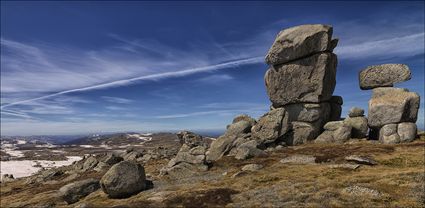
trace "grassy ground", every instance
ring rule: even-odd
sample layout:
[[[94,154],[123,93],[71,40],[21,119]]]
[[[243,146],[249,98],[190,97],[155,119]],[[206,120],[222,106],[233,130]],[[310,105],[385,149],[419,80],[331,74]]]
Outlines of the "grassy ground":
[[[102,191],[98,190],[74,205],[67,205],[56,197],[55,192],[66,183],[59,182],[55,184],[41,186],[23,184],[22,180],[1,185],[1,207],[45,205],[50,204],[58,206],[71,207],[81,204],[97,207],[222,207],[360,207],[425,207],[425,175],[424,170],[425,158],[425,136],[421,138],[412,143],[393,145],[383,145],[368,141],[355,141],[348,144],[333,145],[313,144],[287,148],[271,153],[265,157],[239,161],[229,157],[225,157],[214,163],[210,170],[199,176],[177,179],[157,176],[161,167],[166,164],[165,160],[152,161],[145,166],[147,173],[154,182],[154,188],[143,192],[126,199],[109,199]],[[354,170],[335,169],[328,166],[332,163],[344,163],[344,157],[352,154],[368,156],[374,158],[379,165],[371,166],[364,165]],[[300,165],[294,164],[283,164],[279,162],[284,157],[297,154],[315,155],[317,164]],[[237,177],[231,176],[240,171],[241,167],[252,163],[262,164],[264,168],[255,172],[248,172]],[[92,173],[76,179],[91,177],[99,178],[101,174]]]

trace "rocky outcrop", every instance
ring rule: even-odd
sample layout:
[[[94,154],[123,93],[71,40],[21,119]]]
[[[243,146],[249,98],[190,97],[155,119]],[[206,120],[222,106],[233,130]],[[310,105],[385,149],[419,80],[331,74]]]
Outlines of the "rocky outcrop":
[[[146,179],[144,167],[141,165],[133,162],[127,161],[123,161],[112,166],[103,176],[100,181],[101,189],[111,198],[123,198],[128,197],[134,194],[138,193],[146,188]]]
[[[396,83],[403,82],[411,79],[411,73],[407,65],[401,64],[384,64],[380,65],[370,66],[363,70],[359,74],[359,82],[360,88],[364,90],[369,89],[380,87],[392,87]]]
[[[184,131],[177,134],[179,138],[182,145],[179,151],[176,156],[169,161],[166,167],[161,170],[161,175],[170,175],[174,177],[185,177],[198,174],[200,172],[208,170],[208,165],[206,159],[206,152],[208,148],[208,144],[203,137],[192,132]]]
[[[221,136],[211,143],[211,145],[206,154],[206,159],[210,162],[215,161],[226,155],[233,156],[237,159],[241,160],[257,156],[267,154],[262,150],[258,148],[258,147],[265,143],[272,142],[279,137],[280,132],[285,132],[286,130],[282,124],[286,122],[285,117],[287,120],[287,115],[283,109],[275,109],[260,118],[258,122],[254,119],[246,115],[238,115],[228,127],[224,135]]]
[[[99,181],[100,180],[92,179],[85,179],[87,180],[78,181],[68,184],[60,188],[58,194],[60,198],[69,204],[75,203],[76,202],[93,192],[99,189],[100,188]]]
[[[368,121],[366,117],[364,117],[364,110],[360,108],[356,107],[352,107],[354,108],[351,108],[348,114],[348,117],[344,119],[344,123],[352,127],[351,133],[351,137],[354,138],[364,138],[367,136],[368,130]]]
[[[317,24],[313,25],[302,25],[294,27],[289,28],[281,31],[277,36],[273,44],[267,54],[265,60],[267,64],[274,65],[285,63],[316,53],[326,51],[330,51],[336,47],[337,41],[332,42],[331,37],[332,39],[333,27],[326,25]]]

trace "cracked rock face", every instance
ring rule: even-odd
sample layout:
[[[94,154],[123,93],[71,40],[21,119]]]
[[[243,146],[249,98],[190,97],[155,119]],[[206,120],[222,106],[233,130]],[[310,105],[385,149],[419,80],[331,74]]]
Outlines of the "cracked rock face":
[[[251,131],[253,137],[262,143],[266,143],[273,142],[286,133],[289,129],[289,116],[287,111],[283,108],[278,108],[273,110],[272,110],[261,117]]]
[[[331,26],[318,24],[312,25],[302,25],[294,27],[289,28],[281,31],[277,36],[273,44],[269,50],[266,56],[265,60],[267,64],[273,65],[280,64],[284,63],[320,52],[333,50],[336,46],[338,42],[337,40],[331,40],[333,31],[333,29]]]
[[[330,100],[334,91],[336,82],[336,74],[337,58],[335,54],[331,53],[321,53],[285,64],[272,66],[266,73],[265,78],[265,82],[268,95],[274,107],[280,107],[292,103],[318,103]]]
[[[377,88],[373,90],[372,98],[369,100],[368,125],[372,128],[379,128],[387,124],[406,122],[416,122],[418,113],[420,98],[418,94],[414,92],[410,92],[406,89],[398,88],[384,87],[386,88]]]
[[[360,88],[363,90],[371,89],[379,87],[392,87],[393,84],[403,82],[411,79],[411,73],[407,65],[401,64],[384,64],[380,65],[370,66],[363,70],[359,74],[359,80]]]

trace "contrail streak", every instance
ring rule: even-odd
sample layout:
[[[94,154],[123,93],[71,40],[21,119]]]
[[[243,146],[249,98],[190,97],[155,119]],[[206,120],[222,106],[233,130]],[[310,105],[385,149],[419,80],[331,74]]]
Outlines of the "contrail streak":
[[[137,77],[128,79],[119,80],[102,84],[62,91],[55,93],[35,98],[19,101],[7,104],[0,107],[1,111],[2,110],[7,107],[30,102],[40,100],[57,96],[69,93],[76,92],[107,88],[110,87],[127,85],[133,82],[144,80],[156,80],[173,77],[179,77],[202,72],[212,71],[226,68],[237,67],[242,65],[246,65],[260,63],[263,61],[263,57],[259,56],[261,57],[256,57],[243,59],[221,63],[219,64],[201,67],[193,68],[175,72],[168,72],[142,76]]]

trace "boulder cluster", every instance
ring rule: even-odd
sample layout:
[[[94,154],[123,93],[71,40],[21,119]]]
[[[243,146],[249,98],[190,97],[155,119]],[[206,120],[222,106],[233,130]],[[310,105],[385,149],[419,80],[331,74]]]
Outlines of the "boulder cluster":
[[[393,85],[411,79],[411,73],[407,65],[399,64],[381,64],[383,65],[370,66],[360,72],[359,77],[360,88],[364,90],[373,89],[372,96],[369,101],[368,112],[368,125],[370,129],[369,138],[374,139],[378,139],[383,143],[391,144],[403,142],[409,142],[415,139],[417,132],[417,127],[415,123],[417,120],[420,98],[418,94],[403,88],[394,88]]]
[[[174,177],[186,176],[191,175],[195,175],[203,171],[208,171],[208,165],[206,161],[206,152],[209,146],[208,140],[207,140],[201,136],[188,131],[182,131],[177,134],[182,145],[179,151],[175,157],[170,160],[166,167],[161,170],[161,175],[166,175],[168,174]]]

